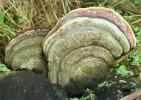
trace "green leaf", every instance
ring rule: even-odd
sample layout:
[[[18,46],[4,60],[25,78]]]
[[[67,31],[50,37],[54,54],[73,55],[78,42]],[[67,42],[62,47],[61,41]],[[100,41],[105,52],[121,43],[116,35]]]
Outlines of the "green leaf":
[[[10,71],[5,64],[0,64],[0,72],[9,72]]]
[[[136,2],[134,3],[140,5],[141,4],[141,0],[137,0],[133,1]]]
[[[4,24],[5,16],[4,15],[0,15],[0,24]]]
[[[79,98],[74,98],[71,100],[79,100]]]
[[[121,76],[124,77],[128,77],[134,74],[133,73],[133,72],[128,70],[126,66],[124,65],[118,65],[118,68],[116,70],[116,74]]]

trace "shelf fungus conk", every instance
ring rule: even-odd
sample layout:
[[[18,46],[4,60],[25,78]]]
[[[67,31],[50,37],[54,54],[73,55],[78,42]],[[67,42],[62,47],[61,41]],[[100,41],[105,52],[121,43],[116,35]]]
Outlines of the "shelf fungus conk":
[[[136,39],[134,33],[131,28],[129,24],[123,18],[123,17],[113,10],[108,8],[100,7],[91,7],[87,8],[81,8],[74,10],[70,12],[65,16],[61,19],[60,19],[56,25],[48,34],[45,38],[44,40],[43,47],[43,51],[45,55],[48,62],[48,71],[49,69],[48,76],[49,80],[53,83],[60,85],[64,87],[68,87],[69,91],[73,91],[73,93],[79,89],[91,86],[95,80],[103,78],[104,76],[108,74],[111,65],[112,67],[114,63],[114,62],[119,59],[125,54],[129,52],[132,49],[136,47]]]
[[[46,73],[46,64],[47,66],[46,62],[43,57],[42,47],[42,43],[41,45],[43,39],[46,35],[48,33],[48,29],[36,29],[34,30],[29,30],[23,33],[22,33],[12,40],[11,40],[6,48],[5,55],[5,62],[14,70],[23,70],[21,69],[29,70],[33,70],[41,73],[43,73],[41,72]]]

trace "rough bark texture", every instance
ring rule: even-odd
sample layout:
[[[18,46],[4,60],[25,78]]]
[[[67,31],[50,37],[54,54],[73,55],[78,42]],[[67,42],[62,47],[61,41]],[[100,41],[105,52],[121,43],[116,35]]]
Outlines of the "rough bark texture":
[[[14,72],[10,74],[6,77],[0,80],[0,100],[65,100],[65,95],[62,90],[53,85],[44,77],[33,73],[34,72],[26,71],[17,72]]]

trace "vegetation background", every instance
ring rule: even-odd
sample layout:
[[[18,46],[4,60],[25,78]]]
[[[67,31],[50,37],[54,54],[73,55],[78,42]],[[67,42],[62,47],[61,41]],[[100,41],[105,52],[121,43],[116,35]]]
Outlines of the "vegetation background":
[[[141,0],[0,0],[0,71],[1,73],[5,72],[9,70],[4,62],[4,49],[8,42],[22,31],[24,31],[28,29],[37,28],[45,28],[45,27],[50,29],[55,25],[59,18],[60,18],[70,11],[70,10],[82,7],[97,6],[102,6],[114,9],[118,12],[129,22],[132,27],[134,31],[138,41],[137,46],[137,48],[130,53],[128,57],[123,61],[119,64],[114,67],[115,74],[125,78],[130,77],[131,79],[134,75],[134,79],[139,81],[140,79],[141,81]],[[80,99],[84,100],[86,99],[82,98]]]

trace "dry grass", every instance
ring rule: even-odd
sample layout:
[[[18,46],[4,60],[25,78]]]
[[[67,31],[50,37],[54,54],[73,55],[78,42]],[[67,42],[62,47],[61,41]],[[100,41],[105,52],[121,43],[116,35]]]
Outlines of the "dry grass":
[[[38,26],[40,27],[44,27],[53,26],[54,24],[58,19],[59,18],[65,14],[69,11],[71,10],[72,4],[78,3],[77,0],[8,0],[7,3],[8,4],[3,6],[6,6],[6,10],[5,11],[5,7],[1,7],[8,18],[12,23],[21,28],[29,28]],[[15,23],[12,18],[14,17],[12,16],[17,16],[21,18],[21,21],[22,25],[19,24],[21,23]]]
[[[125,18],[131,22],[131,24],[140,24],[141,26],[141,11],[137,9],[141,9],[141,6],[139,6],[134,3],[133,4],[133,0],[91,0],[0,0],[0,39],[6,39],[10,40],[12,38],[16,35],[15,33],[19,31],[23,31],[23,30],[32,28],[45,27],[52,28],[60,17],[64,16],[65,14],[71,10],[79,7],[98,6],[104,6],[109,7],[115,9],[121,13]],[[4,17],[3,21],[5,22],[1,23],[1,18],[3,18]]]
[[[42,28],[46,27],[48,28],[52,28],[60,17],[61,17],[72,9],[76,8],[80,6],[80,4],[79,0],[0,0],[0,60],[3,59],[4,55],[4,50],[5,46],[8,42],[10,40],[14,37],[15,37],[17,32],[22,31],[28,29],[41,27]]]
[[[137,10],[137,6],[132,3],[131,1],[133,0],[120,0],[120,3],[119,0],[0,0],[0,16],[1,14],[4,15],[6,18],[6,25],[1,25],[0,30],[0,38],[2,33],[3,37],[7,37],[9,40],[12,34],[12,36],[16,35],[12,32],[15,32],[31,28],[42,27],[48,27],[52,28],[60,17],[64,16],[66,13],[73,9],[77,8],[81,6],[83,7],[94,6],[104,6],[119,10],[120,14],[124,14],[124,11],[128,11],[130,13],[135,13],[131,11],[133,11],[140,12]],[[140,18],[140,13],[137,14],[132,14],[132,18],[127,16],[126,18],[130,20],[131,18],[132,20],[135,15],[137,18],[138,14]],[[137,23],[140,22],[140,19],[136,20],[137,19],[136,17],[133,23]],[[123,7],[126,6],[128,7]],[[6,28],[9,27],[11,28]],[[128,2],[128,6],[127,4]]]
[[[93,6],[103,6],[114,9],[117,11],[130,22],[131,25],[136,25],[134,24],[139,25],[141,26],[141,10],[138,9],[141,9],[141,1],[139,0],[84,0],[82,1],[86,1],[86,3],[82,3],[83,8],[84,7]]]

